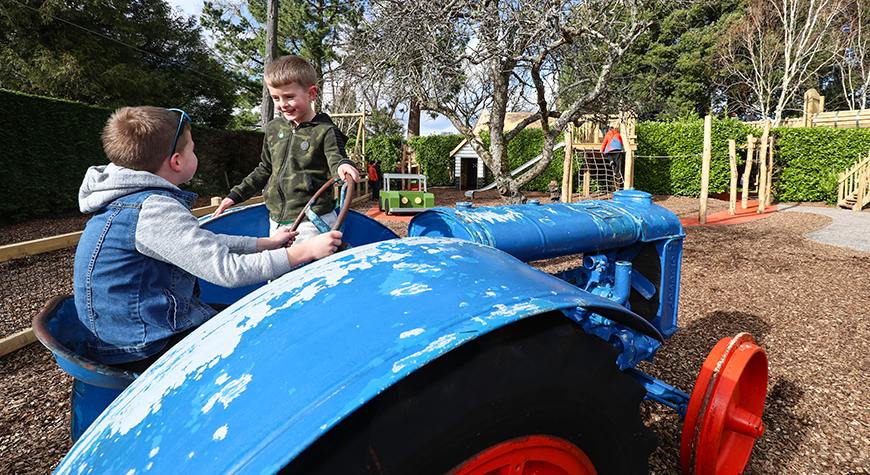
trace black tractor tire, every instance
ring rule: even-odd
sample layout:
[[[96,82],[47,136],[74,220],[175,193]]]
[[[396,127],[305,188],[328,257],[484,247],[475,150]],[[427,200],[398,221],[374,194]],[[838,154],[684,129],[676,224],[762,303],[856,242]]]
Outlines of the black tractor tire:
[[[648,473],[648,458],[657,445],[658,438],[641,420],[639,406],[646,392],[638,382],[622,373],[614,363],[618,352],[610,343],[584,332],[580,326],[559,313],[549,313],[519,321],[480,337],[442,356],[408,376],[353,413],[317,441],[280,472],[298,474],[334,474],[441,475],[478,453],[510,439],[530,435],[545,435],[566,440],[580,448],[594,465],[598,474],[630,475]]]

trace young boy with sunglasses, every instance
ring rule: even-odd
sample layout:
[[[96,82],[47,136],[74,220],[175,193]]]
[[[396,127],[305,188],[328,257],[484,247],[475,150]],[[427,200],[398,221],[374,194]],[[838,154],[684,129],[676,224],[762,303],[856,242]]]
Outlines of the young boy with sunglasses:
[[[190,132],[190,118],[181,110],[150,107],[126,107],[114,111],[103,130],[102,139],[110,164],[89,168],[79,191],[80,211],[95,214],[88,222],[77,246],[74,268],[74,290],[76,309],[83,326],[89,330],[87,337],[93,357],[102,363],[139,373],[192,330],[215,315],[217,311],[199,299],[199,277],[224,287],[238,287],[277,278],[299,264],[331,255],[341,243],[341,233],[336,231],[322,234],[303,245],[286,248],[296,235],[286,230],[268,238],[222,235],[202,229],[189,209],[196,194],[177,188],[193,177],[198,165]]]
[[[270,233],[292,224],[317,191],[334,176],[338,175],[345,181],[359,181],[359,172],[345,153],[346,137],[325,113],[315,113],[312,104],[316,97],[316,72],[309,62],[299,56],[282,56],[270,63],[264,71],[264,80],[280,116],[266,125],[264,144],[259,165],[223,199],[213,216],[217,216],[230,206],[248,199],[261,189],[270,217]],[[318,198],[311,209],[329,226],[333,226],[337,217],[333,195],[329,193]],[[302,243],[319,233],[318,229],[308,220],[296,227],[299,232],[294,245]]]

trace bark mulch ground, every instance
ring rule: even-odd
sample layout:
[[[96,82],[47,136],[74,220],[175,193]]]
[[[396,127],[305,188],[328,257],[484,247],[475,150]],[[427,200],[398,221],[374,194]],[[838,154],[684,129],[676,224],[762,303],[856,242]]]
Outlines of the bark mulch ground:
[[[689,394],[706,355],[720,339],[749,331],[768,354],[770,371],[764,418],[766,432],[757,442],[745,474],[870,474],[870,333],[870,271],[870,254],[810,241],[802,235],[826,226],[832,219],[817,214],[776,212],[768,218],[730,226],[685,227],[679,314],[680,330],[661,347],[652,363],[643,362],[639,369]],[[50,353],[37,343],[0,358],[0,474],[50,473],[70,447],[68,420],[71,379],[56,366]],[[644,401],[641,409],[646,422],[660,437],[660,445],[650,459],[650,474],[679,474],[679,449],[682,420],[670,408]],[[26,282],[12,293],[2,287],[0,338],[25,329],[46,298],[29,298],[31,287],[54,285]],[[0,245],[82,230],[83,217],[35,221],[0,229]],[[43,280],[58,284],[49,291],[64,292],[72,269],[58,271],[60,261],[69,266],[70,252],[33,257],[0,267],[4,279],[24,272],[54,272]],[[683,218],[698,215],[698,199],[654,196],[655,201]],[[438,206],[450,206],[469,199],[449,188],[435,188]],[[535,263],[548,273],[578,264],[569,258]],[[476,206],[503,204],[494,192],[486,192],[474,199]],[[402,236],[408,224],[399,221],[382,221]],[[710,199],[708,214],[727,208],[727,203]],[[374,201],[356,207],[362,212],[374,205]],[[548,198],[540,194],[532,196],[548,203]]]

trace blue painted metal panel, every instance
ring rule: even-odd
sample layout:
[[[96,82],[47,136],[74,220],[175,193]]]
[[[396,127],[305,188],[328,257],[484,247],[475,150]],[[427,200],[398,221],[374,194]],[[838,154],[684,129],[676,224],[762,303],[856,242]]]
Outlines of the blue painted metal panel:
[[[215,218],[207,216],[200,219],[201,227],[219,234],[269,237],[269,220],[268,211],[263,203],[230,209]],[[343,234],[343,241],[354,247],[398,237],[394,232],[374,219],[353,210],[349,210],[342,230]],[[242,298],[246,295],[263,286],[265,282],[258,284],[234,288],[222,287],[200,279],[202,301],[210,303],[230,304]]]
[[[594,306],[606,312],[626,312],[619,304],[588,293],[522,263],[496,249],[454,239],[410,238],[361,246],[314,263],[266,285],[199,328],[143,374],[95,422],[60,465],[56,473],[274,473],[352,411],[427,362],[476,337],[516,320],[549,311]]]
[[[454,237],[484,244],[500,249],[526,262],[568,255],[587,253],[610,249],[624,248],[636,242],[646,242],[684,236],[679,219],[670,211],[652,203],[649,193],[632,190],[623,190],[615,193],[613,201],[583,201],[575,203],[539,204],[476,208],[467,203],[458,204],[456,208],[434,208],[413,218],[408,229],[408,236],[435,236]]]

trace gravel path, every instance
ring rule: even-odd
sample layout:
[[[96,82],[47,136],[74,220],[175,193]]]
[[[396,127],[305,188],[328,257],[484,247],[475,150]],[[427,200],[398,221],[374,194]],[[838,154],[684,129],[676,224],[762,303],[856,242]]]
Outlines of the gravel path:
[[[812,213],[832,218],[833,222],[821,229],[807,233],[805,237],[815,241],[832,245],[866,252],[870,252],[870,213],[853,211],[844,209],[813,206],[792,205],[778,205],[778,211]]]
[[[809,474],[870,475],[870,326],[866,307],[870,299],[870,253],[856,249],[870,233],[865,220],[870,213],[858,213],[821,206],[778,204],[780,210],[761,220],[728,226],[693,226],[685,229],[678,332],[660,348],[653,363],[643,362],[639,369],[688,393],[706,356],[717,341],[744,331],[751,333],[767,353],[770,363],[768,395],[763,418],[767,429],[754,448],[746,474]],[[70,378],[57,368],[48,351],[36,344],[0,358],[0,474],[49,473],[71,445],[68,432]],[[645,421],[660,436],[660,445],[650,459],[650,474],[678,474],[681,420],[672,410],[650,401],[641,405]],[[68,232],[69,218],[0,229],[0,244]],[[655,201],[683,218],[698,214],[698,199],[654,196]],[[3,313],[1,336],[28,325],[32,311]],[[434,189],[439,206],[450,206],[466,198],[449,188]],[[839,234],[838,246],[829,244],[823,231],[832,232],[841,218],[854,219]],[[563,258],[535,264],[548,272],[578,264]],[[477,206],[501,204],[496,195],[483,194],[474,200]],[[727,208],[727,202],[708,201],[709,214]],[[386,225],[403,234],[407,223],[384,221]],[[19,301],[21,295],[2,295],[3,301]],[[39,266],[37,257],[17,267]],[[372,203],[357,208],[364,212]]]

